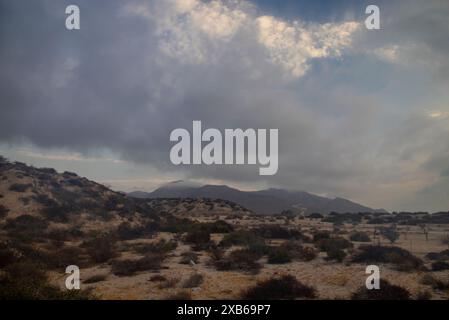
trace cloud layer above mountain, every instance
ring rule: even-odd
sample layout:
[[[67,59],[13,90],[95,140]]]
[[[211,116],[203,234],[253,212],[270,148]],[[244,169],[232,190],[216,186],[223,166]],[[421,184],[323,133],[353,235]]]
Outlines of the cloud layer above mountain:
[[[74,1],[39,0],[31,2],[0,0],[0,98],[0,141],[19,148],[25,143],[39,149],[40,154],[57,147],[80,157],[93,157],[97,161],[102,153],[135,167],[142,176],[149,171],[158,182],[167,172],[180,178],[216,181],[248,187],[274,186],[344,197],[375,207],[391,209],[440,210],[449,209],[449,100],[449,4],[445,1],[380,1],[382,30],[370,32],[363,27],[365,5],[342,0],[336,16],[336,4],[317,1],[313,8],[304,8],[303,12],[320,12],[320,18],[306,14],[292,17],[292,13],[262,1],[153,0],[149,1],[76,1],[81,10],[81,31],[67,31],[64,26],[66,6]],[[259,177],[256,166],[174,167],[169,160],[169,133],[176,128],[190,128],[193,120],[201,120],[204,126],[216,128],[279,128],[279,173],[272,177]],[[106,165],[102,176],[115,180],[114,169]],[[301,12],[304,1],[296,1],[292,6]]]

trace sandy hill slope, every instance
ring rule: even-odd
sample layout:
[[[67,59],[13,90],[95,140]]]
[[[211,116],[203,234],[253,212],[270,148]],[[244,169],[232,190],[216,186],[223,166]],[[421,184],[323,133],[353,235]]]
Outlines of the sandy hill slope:
[[[170,215],[221,214],[245,214],[250,212],[246,209],[229,201],[201,199],[141,199],[131,198],[121,193],[113,191],[107,187],[71,172],[59,173],[55,170],[50,168],[35,168],[22,163],[15,162],[13,163],[1,158],[0,167],[0,223],[20,218],[24,220],[42,220],[52,228],[70,228],[75,227],[82,230],[98,230],[103,231],[112,230],[124,222],[141,225],[165,219]]]

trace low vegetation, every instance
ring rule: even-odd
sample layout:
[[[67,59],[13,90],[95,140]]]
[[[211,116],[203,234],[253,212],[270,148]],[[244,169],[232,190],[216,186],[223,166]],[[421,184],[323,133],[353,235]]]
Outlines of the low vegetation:
[[[270,300],[293,299],[301,298],[312,299],[317,297],[315,289],[300,282],[294,276],[288,275],[277,278],[272,278],[258,283],[253,287],[246,289],[241,295],[242,299],[255,300]]]
[[[360,287],[357,291],[352,294],[351,299],[354,300],[410,300],[411,296],[410,292],[406,289],[402,287],[397,285],[391,284],[386,280],[380,279],[380,289],[372,290],[367,289],[365,286]]]
[[[406,250],[398,247],[393,247],[373,246],[369,245],[367,246],[361,246],[356,254],[352,257],[352,261],[358,263],[390,263],[394,264],[399,271],[410,271],[422,269],[423,265],[423,261]]]

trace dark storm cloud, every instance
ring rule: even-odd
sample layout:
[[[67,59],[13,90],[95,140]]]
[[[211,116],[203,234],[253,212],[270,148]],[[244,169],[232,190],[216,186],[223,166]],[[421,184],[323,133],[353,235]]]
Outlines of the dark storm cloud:
[[[424,62],[428,51],[432,60],[444,66],[449,52],[447,34],[449,5],[441,1],[418,2],[406,7],[385,4],[385,29],[374,34],[363,30],[354,33],[354,44],[340,57],[329,55],[321,59],[306,55],[304,64],[296,54],[303,46],[293,46],[286,56],[282,55],[278,66],[272,63],[254,32],[254,23],[243,23],[232,36],[219,24],[207,30],[188,29],[190,25],[183,24],[182,15],[173,20],[167,13],[167,1],[76,1],[81,10],[81,31],[67,31],[64,26],[65,7],[74,1],[22,1],[0,0],[0,95],[2,103],[0,110],[0,141],[12,143],[26,140],[42,148],[62,147],[85,154],[105,147],[133,162],[147,164],[162,170],[178,170],[189,177],[255,183],[265,182],[270,185],[350,197],[378,207],[406,206],[401,202],[406,196],[389,199],[385,197],[392,187],[404,193],[435,187],[440,189],[442,182],[425,180],[420,187],[409,187],[407,183],[426,174],[446,169],[444,161],[449,146],[436,146],[434,140],[444,138],[446,119],[428,118],[426,108],[447,107],[448,98],[442,89],[448,74],[431,66],[402,66],[395,61],[386,63],[375,58],[374,49],[398,44],[398,59],[411,60],[420,56]],[[206,128],[279,128],[280,140],[279,172],[276,176],[260,178],[256,167],[192,167],[174,168],[169,161],[169,133],[176,128],[191,128],[192,120],[201,120]],[[447,206],[448,202],[440,197],[436,204],[433,198],[422,205],[432,209]],[[354,11],[354,4],[339,7],[338,23],[343,23],[344,11]],[[250,20],[258,16],[257,8],[244,6]],[[292,78],[290,62],[303,74]],[[205,10],[197,13],[196,19],[206,19]],[[408,83],[411,74],[417,78],[413,84]],[[309,20],[327,20],[312,15]],[[423,153],[433,159],[422,160]],[[230,15],[235,22],[240,17]]]

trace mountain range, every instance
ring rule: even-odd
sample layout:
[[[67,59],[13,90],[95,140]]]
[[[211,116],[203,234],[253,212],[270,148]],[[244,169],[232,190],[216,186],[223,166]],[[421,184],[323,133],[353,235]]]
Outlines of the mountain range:
[[[282,189],[276,189],[272,188],[258,191],[243,191],[224,185],[200,185],[180,180],[167,184],[149,193],[140,191],[128,193],[128,197],[141,198],[199,198],[220,199],[234,202],[258,214],[274,214],[289,211],[295,213],[310,214],[315,213],[327,214],[333,212],[341,213],[370,212],[387,212],[382,209],[373,209],[346,199],[337,197],[333,199],[316,195],[302,191],[290,191]]]

